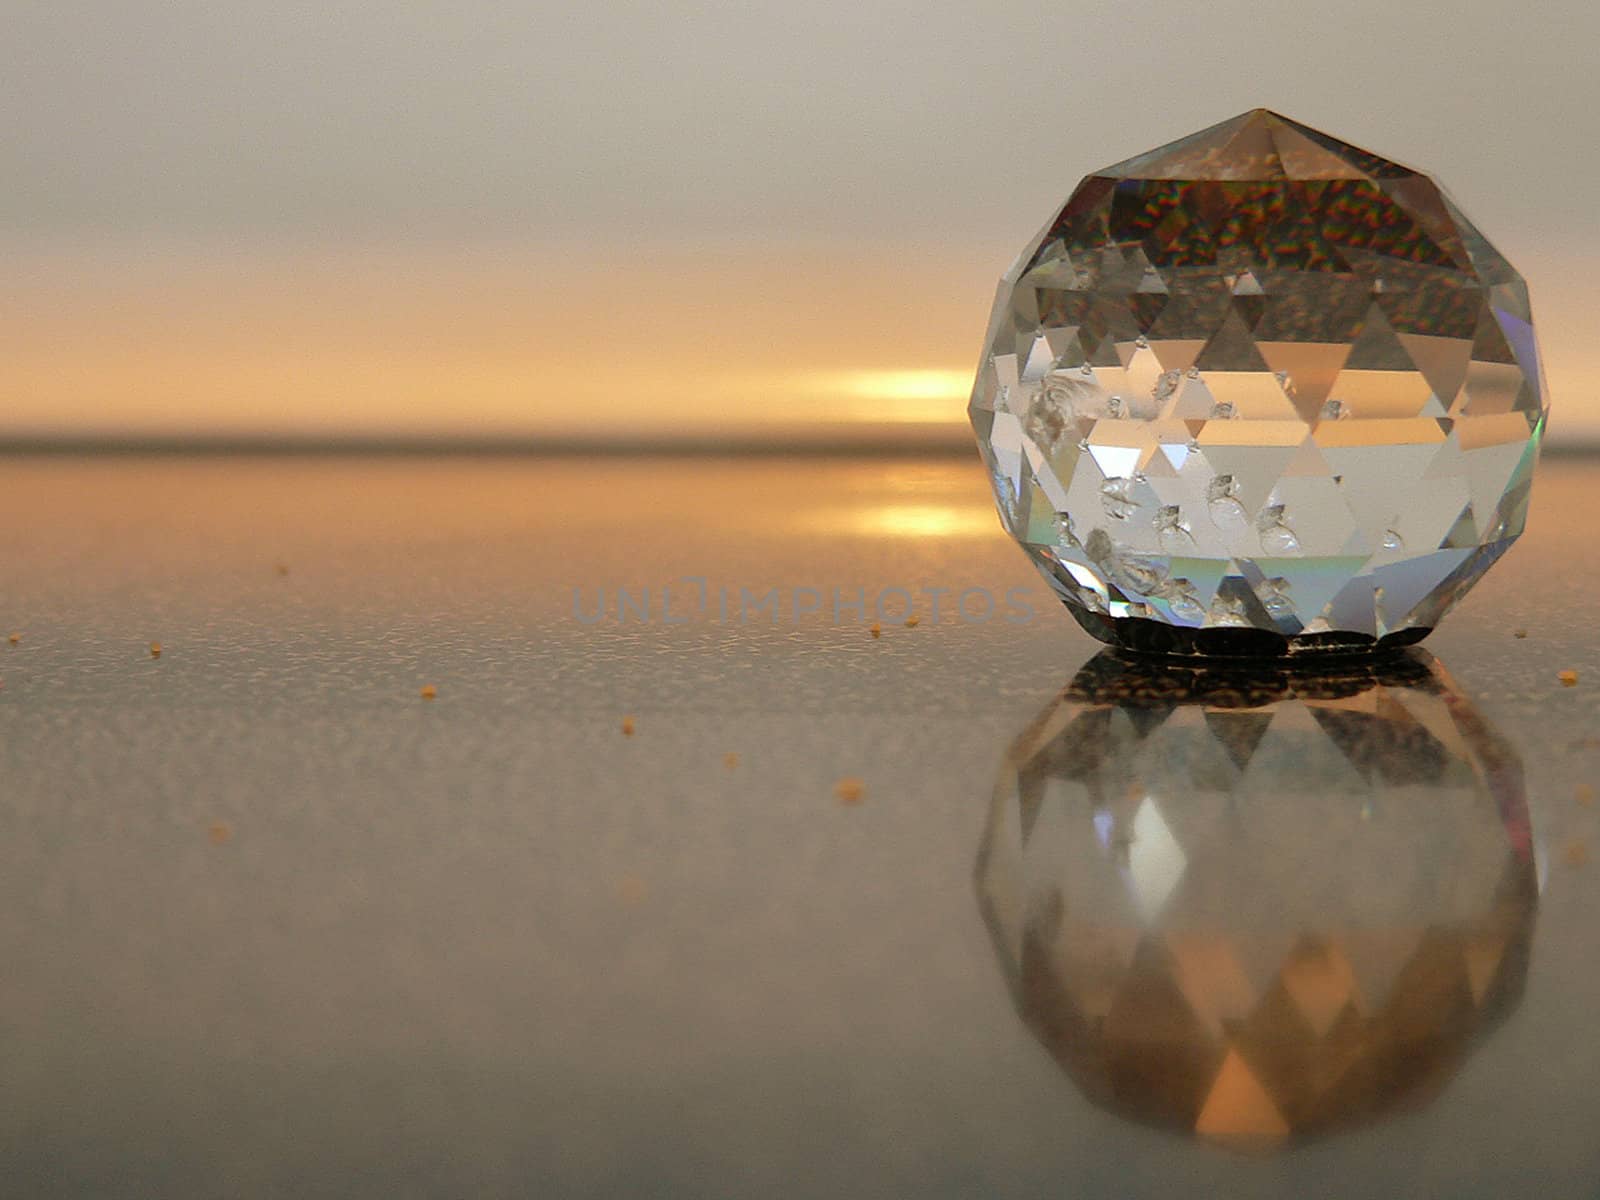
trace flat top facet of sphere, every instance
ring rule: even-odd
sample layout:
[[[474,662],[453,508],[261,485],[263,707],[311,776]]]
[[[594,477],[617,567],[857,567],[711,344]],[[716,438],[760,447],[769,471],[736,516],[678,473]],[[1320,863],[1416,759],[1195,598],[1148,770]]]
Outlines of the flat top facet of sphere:
[[[1381,266],[1413,265],[1455,271],[1484,283],[1521,285],[1520,279],[1429,176],[1264,109],[1256,109],[1086,176],[1058,215],[1016,264],[1023,270],[1037,265],[1058,239],[1073,250],[1137,244],[1157,267],[1275,268],[1377,275]]]
[[[1263,108],[1258,108],[1099,171],[1095,175],[1115,179],[1161,179],[1207,181],[1241,181],[1399,178],[1416,175],[1415,171]]]

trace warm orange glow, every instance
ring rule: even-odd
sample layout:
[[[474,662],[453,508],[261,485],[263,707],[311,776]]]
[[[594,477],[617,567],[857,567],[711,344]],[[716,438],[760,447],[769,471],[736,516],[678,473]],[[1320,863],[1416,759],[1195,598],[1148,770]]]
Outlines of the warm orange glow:
[[[961,412],[972,388],[973,371],[970,366],[946,369],[924,368],[878,369],[843,372],[821,372],[797,377],[795,381],[820,396],[840,397],[857,402],[856,412],[865,419],[895,421],[937,421]]]
[[[993,536],[1000,525],[991,508],[937,504],[892,503],[875,506],[859,506],[846,509],[821,509],[810,515],[810,528],[833,534],[851,534],[868,537],[939,538]]]
[[[630,247],[628,253],[569,246],[130,245],[4,245],[10,300],[0,336],[0,437],[68,435],[301,435],[654,438],[787,436],[810,429],[835,437],[874,428],[884,439],[963,438],[975,350],[1002,254],[993,247],[817,246]],[[1554,439],[1600,440],[1600,399],[1586,386],[1600,365],[1587,333],[1583,297],[1553,290],[1533,280],[1555,404]]]

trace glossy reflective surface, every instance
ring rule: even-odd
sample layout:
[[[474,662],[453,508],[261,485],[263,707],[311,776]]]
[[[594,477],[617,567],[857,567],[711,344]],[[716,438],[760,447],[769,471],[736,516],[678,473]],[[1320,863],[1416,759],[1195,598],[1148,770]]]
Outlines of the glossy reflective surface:
[[[1478,1025],[1427,1100],[1250,1156],[1164,1131],[1090,1100],[1019,1020],[972,886],[997,774],[1018,733],[1069,686],[1095,651],[995,524],[984,472],[968,458],[921,460],[11,460],[0,463],[10,517],[0,525],[0,955],[0,1162],[10,1195],[206,1195],[1268,1197],[1379,1195],[1590,1199],[1600,1170],[1592,1100],[1600,1084],[1594,904],[1600,899],[1600,815],[1584,790],[1600,768],[1590,466],[1567,459],[1542,466],[1527,535],[1428,643],[1469,706],[1522,763],[1540,891],[1519,1003]],[[1458,817],[1439,822],[1473,852],[1459,915],[1481,914],[1488,861],[1505,862],[1504,824],[1463,823],[1475,794],[1445,724],[1429,716]],[[1351,760],[1307,724],[1320,758],[1263,758],[1256,810],[1351,815],[1303,774]],[[832,611],[833,592],[910,591],[920,621]],[[1357,775],[1368,787],[1415,798],[1411,863],[1455,861],[1427,840],[1425,787]],[[782,613],[736,620],[739,589],[778,592]],[[617,588],[652,592],[652,621],[615,619]],[[994,593],[987,621],[954,615],[971,588]],[[1176,751],[1145,765],[1181,785],[1188,769]],[[1255,823],[1277,846],[1296,846],[1296,826]],[[792,617],[803,587],[822,592],[821,612]]]
[[[1539,892],[1521,763],[1437,663],[1417,652],[1313,674],[1238,665],[1194,669],[1099,654],[1015,741],[998,779],[977,871],[980,902],[1017,1008],[1034,1033],[1091,1100],[1136,1121],[1188,1132],[1235,1149],[1261,1151],[1361,1124],[1428,1101],[1449,1082],[1477,1041],[1508,1014],[1522,994]]]

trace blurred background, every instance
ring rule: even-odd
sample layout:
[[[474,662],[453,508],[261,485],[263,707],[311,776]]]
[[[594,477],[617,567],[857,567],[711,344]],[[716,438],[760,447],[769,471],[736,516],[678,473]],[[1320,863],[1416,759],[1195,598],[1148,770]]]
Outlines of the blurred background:
[[[1411,5],[1355,0],[1325,9],[1243,3],[930,4],[908,0],[584,5],[356,0],[244,4],[9,0],[0,26],[0,272],[0,443],[393,441],[621,446],[677,442],[968,445],[964,403],[997,276],[1083,173],[1254,106],[1267,106],[1437,175],[1530,281],[1555,400],[1551,445],[1600,445],[1600,400],[1586,384],[1600,364],[1591,332],[1600,246],[1593,219],[1600,126],[1592,59],[1600,16],[1588,3]]]
[[[496,0],[0,0],[0,965],[0,1197],[938,1197],[1282,1200],[1326,1195],[1593,1200],[1598,1195],[1600,744],[1595,462],[1572,454],[1542,467],[1528,536],[1427,644],[1454,673],[1449,710],[1336,692],[1347,711],[1217,712],[1216,753],[1150,736],[1136,761],[1170,783],[1138,800],[1138,839],[1099,835],[1147,881],[1203,890],[1222,812],[1260,868],[1226,929],[1326,1016],[1354,1014],[1348,977],[1277,957],[1280,913],[1380,913],[1414,879],[1425,896],[1499,837],[1448,791],[1475,769],[1521,851],[1530,837],[1544,892],[1507,933],[1521,1006],[1470,1058],[1424,1058],[1439,1098],[1385,1122],[1266,1158],[1225,1156],[1094,1107],[1023,1024],[1041,1010],[1014,1004],[1004,894],[1025,914],[1051,911],[988,850],[1006,758],[1095,651],[1001,530],[964,410],[998,275],[1086,172],[1259,105],[1435,172],[1530,281],[1554,397],[1553,445],[1600,448],[1596,311],[1600,10],[1583,3],[1357,0],[1079,2]],[[1106,1026],[1158,1046],[1250,998],[1225,956],[1201,957],[1187,1000],[1162,975]],[[1485,967],[1429,933],[1427,990],[1401,989],[1405,1027],[1482,1035]],[[38,453],[34,451],[304,447],[577,449],[553,456]],[[593,456],[587,450],[670,448],[905,450],[905,454]],[[1029,597],[1036,618],[1016,623],[967,599]],[[1415,775],[1374,777],[1372,764],[1422,743]],[[1044,819],[1045,871],[1074,827]],[[1276,1103],[1260,1087],[1237,1107],[1256,1124]]]

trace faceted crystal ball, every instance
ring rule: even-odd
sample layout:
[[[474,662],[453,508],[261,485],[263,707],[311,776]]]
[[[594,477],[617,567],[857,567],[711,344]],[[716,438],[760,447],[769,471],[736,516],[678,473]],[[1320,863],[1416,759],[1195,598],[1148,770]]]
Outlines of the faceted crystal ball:
[[[1355,649],[1419,641],[1522,532],[1547,402],[1524,281],[1429,177],[1260,108],[1087,177],[1002,279],[969,409],[1003,522],[1083,627],[1105,642],[1171,653],[1254,654]]]
[[[1266,1149],[1367,1123],[1430,1100],[1521,998],[1539,893],[1521,764],[1440,668],[1416,651],[1339,672],[1243,676],[1154,658],[1131,662],[1103,652],[1014,744],[997,780],[976,874],[979,900],[1016,1007],[1031,1031],[1091,1101],[1123,1117],[1242,1149]]]

